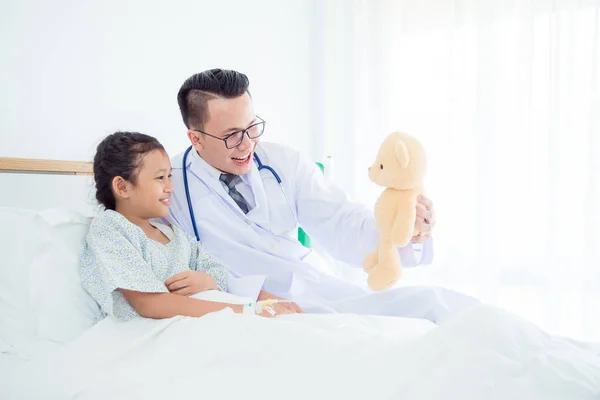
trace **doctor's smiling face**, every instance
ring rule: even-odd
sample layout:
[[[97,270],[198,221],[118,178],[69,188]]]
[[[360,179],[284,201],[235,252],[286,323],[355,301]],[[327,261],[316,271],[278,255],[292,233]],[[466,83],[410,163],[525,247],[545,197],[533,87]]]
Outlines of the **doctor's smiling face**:
[[[247,92],[240,96],[235,98],[218,98],[212,99],[207,102],[208,119],[204,125],[203,133],[193,130],[188,131],[188,135],[198,154],[208,163],[220,171],[237,175],[242,175],[249,172],[255,147],[259,140],[265,123],[254,114],[252,99]]]
[[[202,159],[215,168],[222,172],[243,175],[250,171],[254,150],[264,130],[265,122],[255,115],[251,96],[248,90],[249,82],[245,74],[230,70],[212,69],[194,75],[186,80],[180,89],[178,95],[178,101],[183,121],[188,128],[187,135],[195,149]]]

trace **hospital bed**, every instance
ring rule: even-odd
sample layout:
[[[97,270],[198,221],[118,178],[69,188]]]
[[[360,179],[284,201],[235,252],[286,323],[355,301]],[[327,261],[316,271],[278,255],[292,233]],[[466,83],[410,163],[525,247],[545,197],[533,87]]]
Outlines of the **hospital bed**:
[[[96,322],[98,306],[79,285],[79,253],[91,218],[99,211],[94,202],[90,163],[0,158],[0,263],[0,399],[104,399],[133,398],[156,399],[170,398],[267,399],[437,399],[600,399],[600,346],[548,335],[529,323],[492,306],[475,307],[451,319],[439,328],[425,320],[335,314],[325,315],[294,315],[272,320],[234,314],[227,310],[200,318],[178,317],[160,321],[140,319],[121,324],[109,319]]]

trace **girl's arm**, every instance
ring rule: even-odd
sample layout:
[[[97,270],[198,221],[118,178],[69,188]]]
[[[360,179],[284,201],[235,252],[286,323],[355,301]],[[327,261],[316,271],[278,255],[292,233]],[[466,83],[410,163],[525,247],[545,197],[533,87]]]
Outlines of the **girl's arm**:
[[[194,317],[200,317],[206,314],[222,310],[226,308],[230,308],[236,313],[242,313],[243,309],[242,305],[222,303],[195,299],[185,296],[178,295],[170,293],[147,293],[122,289],[119,289],[125,298],[141,317],[157,319],[169,318],[180,315]]]
[[[200,242],[195,241],[195,239],[188,236],[192,246],[192,255],[190,265],[190,270],[195,271],[203,272],[211,276],[214,280],[219,290],[223,291],[227,291],[227,274],[225,268],[216,260],[212,257]]]
[[[243,311],[243,305],[215,302],[195,299],[190,297],[177,295],[170,293],[149,293],[120,289],[119,290],[125,298],[141,317],[156,319],[161,319],[174,317],[179,315],[193,317],[200,317],[210,313],[222,310],[226,308],[230,308],[236,313],[241,314]],[[265,311],[256,315],[268,318],[272,318],[275,316]],[[278,314],[287,314],[286,310],[278,310]]]
[[[187,270],[172,276],[165,281],[165,285],[169,291],[174,294],[186,296],[191,296],[204,291],[213,290],[218,290],[217,284],[212,276],[204,272],[198,271]]]

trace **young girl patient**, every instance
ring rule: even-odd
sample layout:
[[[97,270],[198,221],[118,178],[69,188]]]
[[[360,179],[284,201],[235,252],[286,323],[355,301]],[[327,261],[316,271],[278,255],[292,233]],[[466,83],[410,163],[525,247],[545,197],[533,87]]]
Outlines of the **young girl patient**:
[[[167,215],[172,191],[170,160],[163,147],[155,138],[140,133],[118,132],[107,137],[98,145],[93,167],[96,190],[96,198],[105,209],[91,224],[82,253],[81,277],[83,286],[99,304],[104,315],[111,315],[122,320],[127,320],[140,316],[151,318],[167,318],[179,315],[198,317],[228,307],[237,313],[242,313],[245,306],[195,299],[190,296],[209,290],[227,291],[227,277],[224,268],[209,255],[201,244],[178,228],[149,221]],[[271,313],[264,311],[258,314],[270,318]]]

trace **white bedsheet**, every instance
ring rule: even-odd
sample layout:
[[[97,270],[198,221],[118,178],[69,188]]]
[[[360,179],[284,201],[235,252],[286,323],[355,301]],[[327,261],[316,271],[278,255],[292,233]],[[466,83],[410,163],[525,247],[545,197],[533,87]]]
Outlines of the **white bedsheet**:
[[[432,400],[436,399],[487,400],[500,399],[555,400],[600,399],[600,351],[598,347],[547,335],[532,325],[496,308],[480,306],[456,316],[439,328],[424,320],[348,315],[293,315],[274,319],[237,315],[228,310],[197,318],[179,317],[161,321],[142,319],[121,323],[106,318],[53,357],[46,357],[22,367],[6,388],[3,399],[155,399],[176,398],[199,399],[374,399]]]

